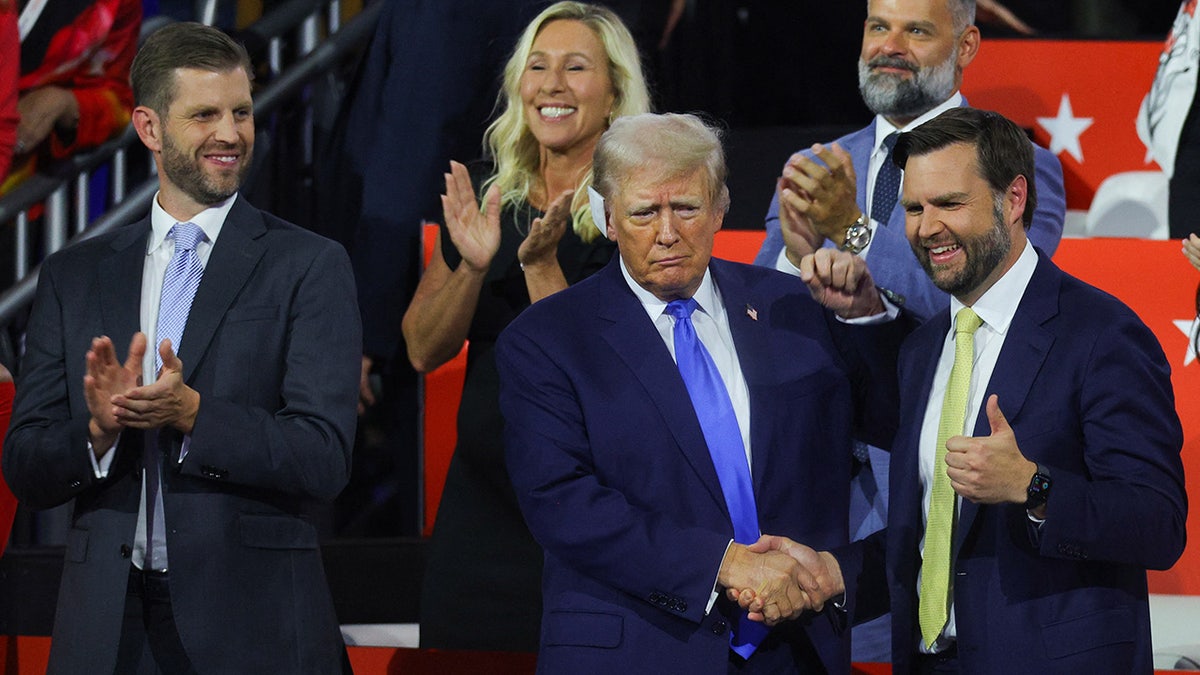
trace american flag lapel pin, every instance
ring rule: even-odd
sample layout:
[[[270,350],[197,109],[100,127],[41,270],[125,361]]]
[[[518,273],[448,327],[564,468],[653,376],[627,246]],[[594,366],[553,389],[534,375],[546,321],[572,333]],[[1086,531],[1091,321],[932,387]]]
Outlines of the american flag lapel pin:
[[[746,314],[749,316],[751,320],[756,321],[758,320],[758,311],[749,304],[746,304]]]

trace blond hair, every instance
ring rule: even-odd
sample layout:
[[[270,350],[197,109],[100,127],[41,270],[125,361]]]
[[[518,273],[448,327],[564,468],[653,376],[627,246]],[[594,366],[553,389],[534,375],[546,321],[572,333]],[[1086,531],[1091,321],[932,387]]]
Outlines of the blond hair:
[[[571,1],[557,2],[543,11],[526,27],[504,69],[503,84],[496,105],[503,111],[488,128],[484,136],[485,152],[494,161],[495,173],[484,183],[483,192],[495,184],[501,191],[501,208],[526,202],[537,179],[540,160],[540,145],[527,126],[520,94],[520,81],[536,37],[548,23],[559,20],[579,21],[590,28],[604,45],[614,97],[610,121],[622,116],[647,112],[650,108],[649,96],[635,43],[629,31],[616,14],[604,7]],[[571,205],[574,231],[584,242],[591,242],[601,234],[590,214],[586,188],[593,182],[590,168],[577,186]]]

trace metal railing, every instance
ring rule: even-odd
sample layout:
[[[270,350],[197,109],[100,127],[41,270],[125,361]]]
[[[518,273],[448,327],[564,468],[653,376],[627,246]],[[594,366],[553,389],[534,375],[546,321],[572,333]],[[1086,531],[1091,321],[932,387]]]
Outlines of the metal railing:
[[[33,243],[28,211],[40,202],[45,205],[41,226],[42,255],[49,255],[69,242],[107,233],[144,215],[159,184],[153,175],[129,189],[129,153],[142,147],[131,127],[125,133],[94,150],[56,165],[51,174],[36,174],[0,201],[0,224],[13,223],[14,236],[14,267],[18,281],[0,296],[0,326],[9,326],[32,302],[36,287],[38,267],[31,265]],[[370,3],[344,26],[340,26],[340,0],[291,0],[239,34],[251,49],[253,44],[265,45],[269,81],[255,96],[255,116],[260,128],[293,100],[306,101],[304,90],[312,81],[340,63],[371,38],[383,2]],[[101,166],[109,167],[111,208],[89,225],[87,209],[92,174]],[[312,115],[304,115],[305,136],[311,140]],[[322,18],[328,37],[321,41]],[[289,46],[294,57],[288,60]]]

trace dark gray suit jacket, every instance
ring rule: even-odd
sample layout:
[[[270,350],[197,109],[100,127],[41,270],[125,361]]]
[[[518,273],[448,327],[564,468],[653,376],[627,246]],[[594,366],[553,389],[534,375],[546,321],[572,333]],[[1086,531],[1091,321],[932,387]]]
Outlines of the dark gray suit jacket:
[[[343,648],[318,549],[317,532],[303,514],[311,503],[336,497],[348,479],[355,426],[361,335],[350,264],[342,247],[258,210],[238,197],[213,248],[179,345],[186,383],[202,395],[187,457],[179,463],[182,435],[166,430],[163,494],[170,559],[170,588],[179,635],[198,672],[245,673],[338,673]],[[4,475],[23,504],[39,509],[75,500],[49,666],[52,673],[113,672],[141,491],[143,432],[123,432],[108,477],[98,480],[87,455],[88,411],[83,394],[84,357],[94,336],[110,335],[123,361],[132,334],[138,330],[141,281],[150,219],[69,247],[47,259],[42,267],[3,462]]]

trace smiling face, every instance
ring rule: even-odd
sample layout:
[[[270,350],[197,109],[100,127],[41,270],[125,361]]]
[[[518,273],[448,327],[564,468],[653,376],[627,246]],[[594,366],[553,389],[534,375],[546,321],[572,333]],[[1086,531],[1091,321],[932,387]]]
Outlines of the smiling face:
[[[250,166],[254,140],[253,106],[248,75],[240,67],[220,73],[182,67],[176,71],[175,94],[164,116],[142,107],[135,111],[135,124],[152,116],[149,138],[138,128],[148,146],[157,151],[160,177],[160,204],[176,219],[187,219],[199,212],[232,196],[239,188]]]
[[[520,94],[524,107],[526,122],[542,148],[562,154],[584,149],[590,154],[600,136],[604,132],[615,98],[609,71],[609,61],[602,42],[592,30],[581,22],[573,20],[555,20],[544,25],[535,40],[520,81]]]
[[[1021,221],[1025,200],[1025,178],[1019,175],[1005,193],[997,197],[979,172],[976,147],[967,144],[957,143],[924,155],[910,156],[907,161],[901,202],[906,210],[906,233],[916,256],[935,285],[970,306],[1013,265],[1025,247],[1025,232]]]
[[[973,59],[978,47],[979,36],[977,27],[967,26],[960,36],[956,31],[948,0],[870,0],[859,61],[859,88],[869,109],[902,126],[946,100],[961,86],[963,68]]]
[[[707,172],[703,167],[687,175],[663,178],[661,166],[651,164],[634,171],[623,183],[611,203],[608,225],[608,237],[616,241],[623,261],[631,276],[638,284],[664,301],[691,297],[699,286],[711,257],[715,233],[721,228],[725,211],[714,205]]]

